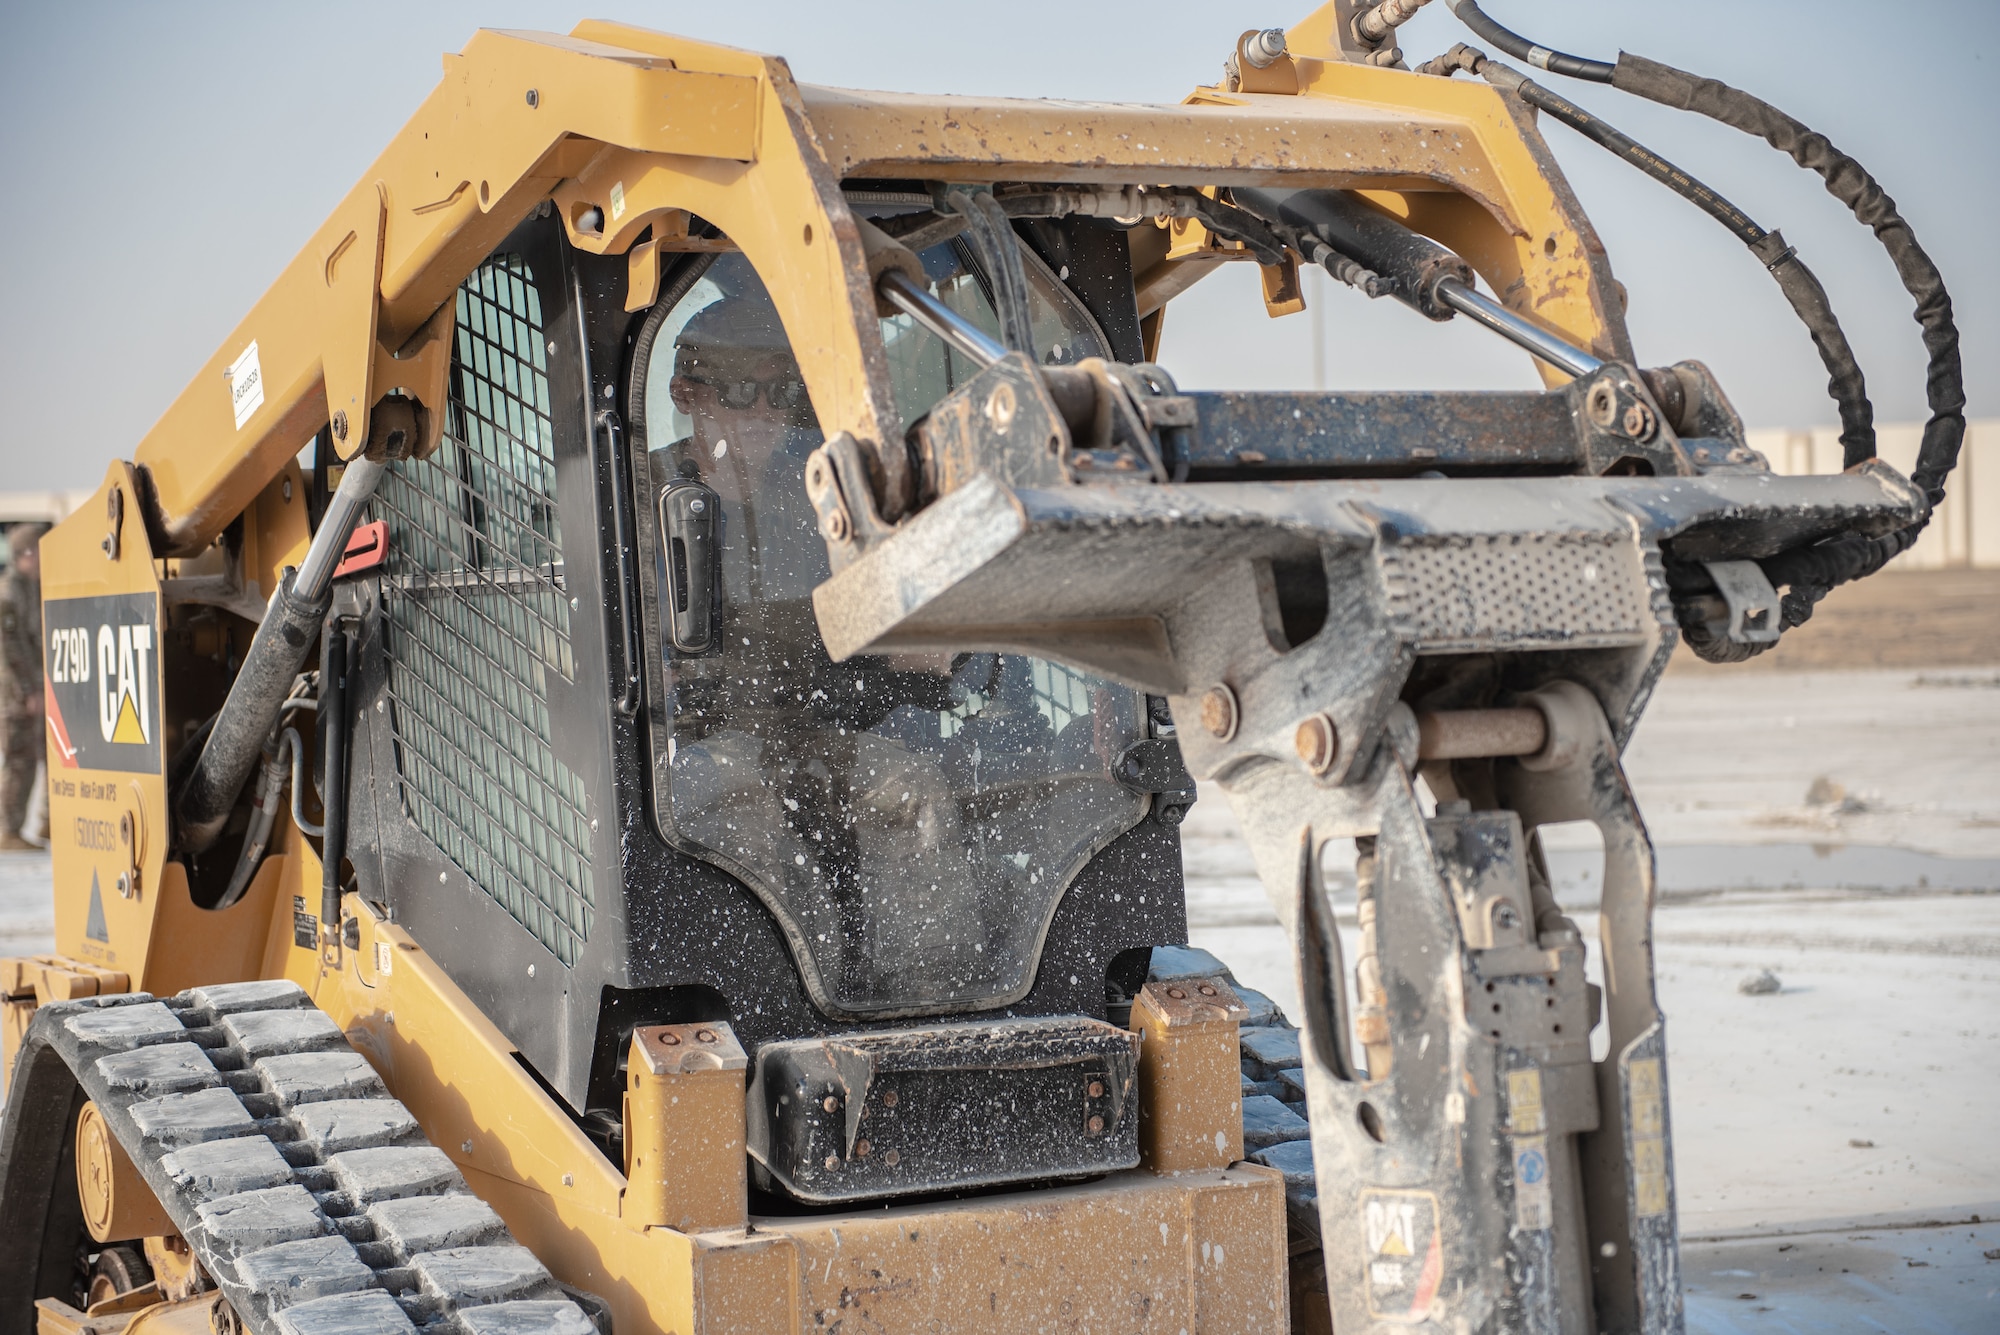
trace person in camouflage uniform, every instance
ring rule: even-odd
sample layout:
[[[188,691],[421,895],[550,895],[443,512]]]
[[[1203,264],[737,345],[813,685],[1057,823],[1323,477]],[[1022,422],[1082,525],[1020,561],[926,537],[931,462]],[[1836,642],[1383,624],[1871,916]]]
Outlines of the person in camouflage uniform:
[[[38,543],[49,527],[42,524],[20,524],[9,531],[10,567],[0,581],[0,759],[0,850],[16,851],[36,847],[22,837],[21,825],[27,813],[37,768],[46,753]]]

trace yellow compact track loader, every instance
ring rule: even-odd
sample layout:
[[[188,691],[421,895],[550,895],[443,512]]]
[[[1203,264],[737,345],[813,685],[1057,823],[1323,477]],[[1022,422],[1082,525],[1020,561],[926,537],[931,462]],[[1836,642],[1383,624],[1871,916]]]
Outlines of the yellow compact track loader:
[[[1452,0],[1482,42],[1408,69],[1394,33],[1424,0],[1334,1],[1289,30],[1246,30],[1217,82],[1168,107],[886,94],[799,85],[781,60],[597,21],[566,35],[479,31],[406,126],[133,452],[41,546],[56,953],[0,962],[8,1088],[0,1146],[0,1335],[957,1332],[1678,1332],[1682,1326],[1666,1045],[1651,972],[1652,853],[1618,758],[1671,651],[1747,658],[1911,543],[1941,495],[1964,429],[1955,332],[1939,276],[1874,180],[1825,140],[1752,96],[1628,54],[1612,64],[1549,51]],[[1843,474],[1774,476],[1703,365],[1639,366],[1608,262],[1537,129],[1549,117],[1584,133],[1728,225],[1766,264],[1826,358],[1848,445]],[[1918,306],[1934,414],[1912,479],[1876,460],[1862,380],[1823,290],[1781,237],[1519,68],[1704,112],[1790,152],[1880,235]],[[1256,264],[1270,315],[1300,310],[1302,264],[1429,320],[1472,319],[1535,357],[1547,388],[1520,393],[1189,393],[1155,360],[1168,303],[1223,264]],[[1228,795],[1295,948],[1303,1013],[1289,1017],[1187,939],[1178,833],[1201,778]],[[1599,985],[1544,870],[1537,827],[1583,819],[1604,832]],[[1322,866],[1327,849],[1356,850],[1356,931],[1343,949]]]

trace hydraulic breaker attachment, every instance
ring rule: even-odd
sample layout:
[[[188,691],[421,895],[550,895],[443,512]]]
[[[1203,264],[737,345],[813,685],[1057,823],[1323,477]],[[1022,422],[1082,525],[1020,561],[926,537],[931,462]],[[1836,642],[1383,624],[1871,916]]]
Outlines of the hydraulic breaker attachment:
[[[1618,756],[1676,639],[1668,562],[1734,563],[1852,528],[1889,532],[1922,515],[1924,497],[1879,462],[1833,477],[1777,478],[1750,462],[1703,466],[1729,439],[1692,442],[1684,463],[1653,476],[1340,478],[1158,482],[1142,460],[1202,457],[1208,423],[1155,367],[1112,387],[1117,430],[1093,433],[1094,416],[1064,406],[1073,372],[1003,355],[915,424],[910,439],[936,499],[897,526],[847,531],[814,604],[833,656],[921,649],[1021,652],[1055,657],[1168,697],[1188,772],[1222,787],[1244,828],[1271,901],[1296,942],[1317,1208],[1334,1328],[1348,1332],[1406,1327],[1537,1332],[1678,1332],[1682,1324],[1663,1026],[1652,983],[1652,854]],[[1553,898],[1536,837],[1541,825],[1582,819],[1598,826],[1606,848],[1599,930],[1604,993],[1586,980],[1584,938]],[[1487,408],[1473,396],[1415,396],[1377,446],[1421,459],[1442,422],[1476,440]],[[1309,409],[1337,413],[1339,396],[1322,396],[1285,420],[1243,395],[1233,421],[1269,423],[1245,444],[1298,459],[1343,445],[1299,435]],[[1349,972],[1321,868],[1334,840],[1354,840],[1360,949]],[[1589,390],[1548,400],[1548,449],[1593,415]],[[1092,470],[1088,455],[1122,450],[1132,467]],[[1606,1056],[1591,1059],[1601,1009]]]
[[[1654,996],[1649,939],[1653,862],[1600,707],[1583,686],[1560,681],[1527,697],[1547,718],[1545,747],[1502,767],[1505,805],[1475,812],[1465,799],[1446,800],[1425,820],[1413,787],[1414,730],[1407,727],[1291,841],[1271,815],[1253,822],[1258,844],[1288,842],[1297,850],[1293,908],[1307,1040],[1302,1046],[1328,1271],[1354,1281],[1330,1287],[1337,1329],[1456,1316],[1524,1332],[1679,1329],[1680,1296],[1666,1112],[1663,1026]],[[1598,987],[1585,981],[1583,937],[1553,901],[1529,844],[1536,825],[1580,818],[1598,823],[1608,850],[1601,934],[1612,995],[1608,1059],[1593,1066],[1589,1044],[1599,1005]],[[1357,886],[1360,933],[1352,1019],[1319,867],[1324,835],[1362,831]],[[1277,811],[1283,780],[1223,781],[1240,811]],[[1341,1050],[1352,1027],[1366,1065]]]

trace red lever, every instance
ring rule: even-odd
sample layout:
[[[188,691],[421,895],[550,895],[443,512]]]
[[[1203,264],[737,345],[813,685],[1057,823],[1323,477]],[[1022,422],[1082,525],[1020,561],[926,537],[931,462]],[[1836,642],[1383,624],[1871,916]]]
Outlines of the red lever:
[[[383,564],[388,554],[388,532],[386,521],[374,521],[357,527],[349,537],[342,559],[332,575],[336,579],[370,570]]]

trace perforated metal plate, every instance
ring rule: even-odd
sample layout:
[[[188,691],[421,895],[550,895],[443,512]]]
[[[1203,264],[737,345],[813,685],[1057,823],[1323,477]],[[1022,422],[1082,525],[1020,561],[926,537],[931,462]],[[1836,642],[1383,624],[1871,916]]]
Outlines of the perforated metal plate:
[[[1630,536],[1585,531],[1461,536],[1384,545],[1379,554],[1395,616],[1408,626],[1419,651],[1467,651],[1514,647],[1609,647],[1642,642],[1653,619],[1640,555]]]

